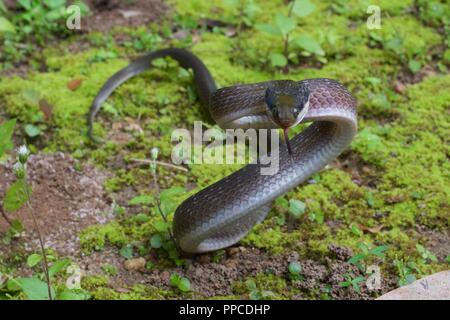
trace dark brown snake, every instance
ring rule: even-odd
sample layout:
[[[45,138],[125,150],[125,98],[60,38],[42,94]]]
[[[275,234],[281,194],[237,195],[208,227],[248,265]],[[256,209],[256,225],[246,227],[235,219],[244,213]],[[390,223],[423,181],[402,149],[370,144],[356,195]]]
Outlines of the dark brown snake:
[[[291,140],[291,155],[284,144],[280,144],[279,150],[271,150],[279,153],[279,172],[274,175],[260,175],[261,164],[250,164],[188,198],[176,210],[173,223],[174,237],[183,251],[194,253],[211,251],[230,246],[246,235],[255,224],[261,222],[266,216],[273,200],[299,185],[334,159],[350,144],[357,130],[357,117],[355,100],[345,87],[336,81],[329,79],[309,79],[300,81],[278,80],[252,84],[239,85],[218,89],[210,73],[201,60],[187,50],[171,48],[156,51],[140,58],[111,77],[102,88],[93,102],[88,116],[89,135],[92,139],[92,126],[95,116],[102,104],[117,87],[130,78],[151,68],[153,59],[169,56],[178,61],[183,68],[192,69],[194,73],[194,79],[202,105],[208,109],[213,119],[223,128],[285,128],[300,122],[314,122]]]

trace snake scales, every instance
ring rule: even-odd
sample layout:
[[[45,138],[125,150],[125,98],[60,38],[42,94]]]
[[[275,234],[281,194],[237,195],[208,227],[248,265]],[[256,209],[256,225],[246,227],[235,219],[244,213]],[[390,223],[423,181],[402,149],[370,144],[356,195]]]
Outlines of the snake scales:
[[[208,69],[198,57],[183,49],[171,48],[152,52],[139,58],[128,66],[114,74],[104,85],[93,102],[88,117],[89,135],[92,139],[92,126],[94,119],[102,104],[117,87],[130,78],[152,67],[152,61],[157,58],[168,56],[178,61],[183,68],[193,69],[194,79],[202,105],[208,109],[213,119],[223,128],[285,128],[295,125],[299,122],[314,122],[290,141],[291,152],[282,144],[279,149],[279,172],[274,175],[260,175],[260,164],[250,164],[188,198],[176,210],[173,223],[174,236],[183,251],[195,253],[211,251],[229,246],[237,242],[249,232],[253,225],[262,221],[268,213],[272,201],[298,185],[325,166],[345,149],[353,139],[357,129],[356,101],[345,87],[334,80],[322,78],[298,81],[278,80],[252,84],[239,85],[218,89]]]

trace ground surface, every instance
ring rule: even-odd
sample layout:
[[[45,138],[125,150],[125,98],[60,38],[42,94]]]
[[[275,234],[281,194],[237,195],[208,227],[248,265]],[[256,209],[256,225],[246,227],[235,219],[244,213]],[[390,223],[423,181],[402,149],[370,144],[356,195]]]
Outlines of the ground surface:
[[[450,242],[450,168],[449,163],[450,111],[449,40],[441,24],[430,22],[411,1],[377,1],[383,12],[382,29],[369,31],[366,27],[366,3],[351,0],[348,5],[330,6],[327,2],[315,1],[316,11],[301,20],[294,32],[297,36],[304,33],[320,40],[326,60],[305,56],[290,64],[288,72],[274,71],[267,58],[272,51],[282,51],[283,40],[246,26],[237,37],[238,9],[218,1],[135,1],[128,5],[118,1],[87,1],[95,15],[85,19],[83,31],[63,40],[57,40],[28,60],[0,70],[0,119],[18,118],[15,138],[18,145],[25,139],[35,153],[30,159],[29,178],[33,187],[32,197],[47,244],[62,257],[68,257],[84,271],[83,287],[95,299],[199,298],[250,298],[263,291],[267,298],[288,299],[372,299],[397,287],[408,273],[417,278],[449,268]],[[158,226],[163,222],[152,205],[136,205],[129,202],[139,195],[155,195],[148,167],[137,165],[132,159],[148,158],[151,147],[159,147],[161,161],[170,162],[170,134],[173,128],[193,129],[193,120],[201,120],[214,125],[201,109],[192,86],[191,76],[172,62],[161,63],[158,69],[131,80],[118,89],[99,116],[94,132],[106,141],[100,145],[92,145],[86,137],[85,115],[93,99],[105,80],[139,54],[169,45],[187,47],[203,59],[220,86],[285,78],[297,80],[318,77],[337,78],[346,85],[358,101],[359,133],[351,147],[325,169],[277,201],[267,219],[238,244],[226,250],[200,256],[182,257],[173,254],[168,240],[162,248],[154,248],[149,240],[156,235],[167,236]],[[163,189],[182,187],[187,191],[173,196],[175,206],[188,196],[236,170],[240,166],[188,165],[187,172],[158,166],[159,184]],[[27,255],[37,251],[37,241],[25,208],[14,214],[8,214],[9,219],[21,218],[26,231],[7,244],[0,244],[0,272],[15,275],[32,273],[25,263]],[[370,291],[363,280],[360,284],[361,291],[342,285],[344,281],[364,276],[368,265],[381,267],[381,286]],[[286,9],[282,1],[255,1],[264,9],[253,18],[255,23],[271,23],[273,12]],[[364,247],[389,246],[382,256],[370,255],[363,259],[361,268],[347,261],[364,251]],[[189,279],[193,289],[188,293],[182,293],[168,285],[174,271]],[[13,179],[12,161],[0,167],[0,200]],[[297,199],[305,204],[305,211],[298,220],[290,219],[283,202]],[[43,134],[33,138],[27,137],[23,128],[30,123],[41,126]],[[287,270],[290,262],[299,262],[302,270],[299,278],[293,279]],[[30,92],[36,93],[51,106],[51,111],[30,100]],[[420,68],[413,73],[402,55],[421,62]],[[391,51],[389,41],[399,38],[403,43],[400,49]],[[0,217],[0,236],[7,233],[9,223]],[[435,260],[424,254],[417,245],[421,245]],[[132,254],[123,254],[128,247]]]

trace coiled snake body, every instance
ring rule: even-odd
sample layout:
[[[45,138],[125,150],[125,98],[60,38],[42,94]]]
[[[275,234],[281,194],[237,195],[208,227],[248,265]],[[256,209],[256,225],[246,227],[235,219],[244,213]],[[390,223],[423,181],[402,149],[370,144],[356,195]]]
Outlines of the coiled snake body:
[[[271,81],[253,84],[247,84],[217,89],[211,74],[201,60],[191,53],[182,49],[171,48],[156,51],[140,58],[111,77],[100,90],[91,107],[88,118],[89,136],[92,137],[92,125],[96,114],[105,100],[117,87],[128,79],[150,68],[154,59],[169,56],[178,61],[181,66],[194,71],[194,79],[202,105],[207,108],[215,121],[223,128],[279,128],[283,123],[282,119],[293,115],[282,116],[283,106],[273,108],[272,103],[284,103],[280,97],[291,97],[287,104],[292,103],[299,122],[314,122],[291,140],[291,155],[285,145],[279,145],[279,172],[274,175],[260,175],[260,164],[250,164],[188,198],[176,210],[173,224],[174,236],[183,251],[195,253],[211,251],[229,246],[237,242],[249,232],[253,225],[262,221],[268,213],[272,201],[298,185],[325,166],[345,149],[354,137],[357,127],[356,102],[347,89],[336,81],[329,79],[309,79],[296,82],[287,80]],[[280,99],[273,102],[273,97]]]

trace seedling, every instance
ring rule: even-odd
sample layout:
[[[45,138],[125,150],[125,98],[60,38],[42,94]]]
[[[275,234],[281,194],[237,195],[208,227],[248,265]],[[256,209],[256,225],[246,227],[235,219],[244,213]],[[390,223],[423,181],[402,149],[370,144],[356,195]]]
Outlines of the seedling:
[[[177,273],[173,273],[170,277],[170,279],[169,281],[171,286],[178,288],[181,292],[187,292],[191,291],[191,287],[190,282],[187,278],[183,277]]]
[[[361,276],[354,278],[349,274],[345,274],[344,277],[346,280],[347,281],[340,282],[339,285],[341,287],[352,287],[355,292],[360,293],[361,289],[359,284],[365,280],[366,279],[362,276]]]
[[[315,10],[315,6],[307,0],[295,0],[289,2],[287,16],[279,11],[275,16],[275,22],[272,24],[258,24],[254,27],[260,31],[282,38],[284,45],[283,53],[276,52],[270,53],[270,59],[272,67],[282,67],[286,70],[289,60],[298,58],[296,54],[290,54],[290,45],[292,44],[295,48],[303,51],[307,55],[315,55],[322,58],[325,54],[319,43],[309,36],[304,34],[291,39],[291,35],[297,25],[297,21],[294,17],[302,18],[307,16]]]
[[[250,299],[255,300],[259,300],[266,299],[270,298],[274,296],[274,292],[267,290],[261,290],[257,287],[256,282],[252,279],[248,279],[246,282],[247,289],[249,290],[249,295]]]
[[[299,262],[292,262],[288,265],[289,277],[292,280],[301,280],[302,278],[301,274],[302,270],[302,268]]]

